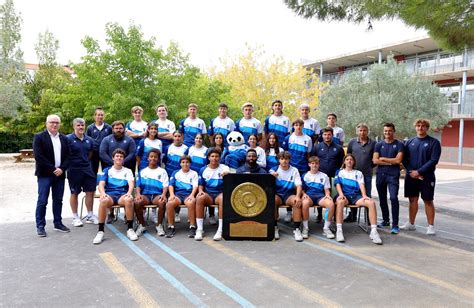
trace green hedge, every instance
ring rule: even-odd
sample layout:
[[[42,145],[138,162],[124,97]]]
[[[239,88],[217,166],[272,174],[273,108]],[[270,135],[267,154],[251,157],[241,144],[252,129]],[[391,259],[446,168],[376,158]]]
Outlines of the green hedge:
[[[21,149],[28,149],[32,148],[33,134],[17,133],[0,132],[0,153],[17,153]]]

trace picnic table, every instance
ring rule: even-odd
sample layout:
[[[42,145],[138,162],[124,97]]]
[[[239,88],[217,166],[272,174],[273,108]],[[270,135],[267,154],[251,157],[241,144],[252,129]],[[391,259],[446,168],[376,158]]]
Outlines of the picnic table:
[[[21,162],[24,159],[30,158],[34,159],[34,156],[33,149],[21,149],[20,152],[20,154],[14,156],[15,160],[15,163]]]

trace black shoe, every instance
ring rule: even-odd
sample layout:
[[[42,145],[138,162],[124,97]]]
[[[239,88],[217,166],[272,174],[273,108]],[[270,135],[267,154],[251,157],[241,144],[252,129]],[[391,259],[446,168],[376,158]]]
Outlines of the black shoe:
[[[332,221],[329,227],[330,231],[333,231],[331,232],[336,233],[337,229],[337,224],[333,221]]]
[[[168,227],[165,232],[165,236],[166,238],[170,238],[174,237],[174,236],[176,232],[174,227]]]
[[[390,222],[388,221],[384,221],[380,222],[377,226],[378,228],[382,228],[390,226]]]
[[[321,215],[318,215],[316,218],[315,222],[317,223],[321,223],[322,222],[322,218]]]
[[[70,232],[70,229],[64,225],[62,224],[54,226],[54,230],[61,232],[66,233]]]
[[[189,228],[188,234],[188,238],[194,238],[196,234],[196,227],[193,226]]]
[[[350,214],[344,219],[345,224],[346,223],[351,223],[356,222],[356,218],[354,217]]]
[[[40,237],[46,237],[47,235],[46,231],[45,231],[44,227],[38,227],[37,230],[37,236]]]
[[[107,216],[107,220],[106,223],[108,224],[112,224],[114,222],[115,218],[115,216],[110,214]]]

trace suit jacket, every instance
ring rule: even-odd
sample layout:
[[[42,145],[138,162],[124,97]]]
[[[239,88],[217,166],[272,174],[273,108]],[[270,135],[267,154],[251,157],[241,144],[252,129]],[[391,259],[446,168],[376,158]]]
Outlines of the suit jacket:
[[[33,144],[33,149],[36,162],[35,176],[54,176],[55,165],[54,152],[53,145],[49,134],[47,130],[40,133],[35,134]],[[61,134],[59,135],[61,146],[61,165],[58,167],[64,171],[61,177],[65,177],[65,172],[68,166],[68,159],[69,149],[67,139],[65,135]]]

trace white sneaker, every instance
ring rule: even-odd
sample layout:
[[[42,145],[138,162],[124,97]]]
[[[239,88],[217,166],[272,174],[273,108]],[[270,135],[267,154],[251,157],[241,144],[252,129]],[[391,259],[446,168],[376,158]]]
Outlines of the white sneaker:
[[[336,241],[339,242],[344,242],[345,240],[344,236],[343,235],[343,231],[341,230],[337,230],[336,233]]]
[[[415,231],[416,229],[416,227],[413,223],[412,225],[409,221],[404,224],[405,225],[400,226],[401,231],[402,230],[409,231]]]
[[[175,223],[180,223],[181,220],[180,217],[179,213],[175,213]]]
[[[375,229],[371,231],[370,235],[370,239],[371,239],[373,243],[380,245],[382,245],[382,241],[379,235],[379,234],[376,229]]]
[[[137,235],[133,229],[128,229],[127,232],[127,236],[131,241],[135,241],[138,240],[138,236]]]
[[[96,244],[101,244],[103,240],[104,234],[104,232],[103,231],[99,231],[93,240],[93,244],[98,245]]]
[[[222,231],[217,231],[214,236],[213,239],[214,241],[218,241],[222,240]]]
[[[209,219],[209,223],[212,225],[216,225],[218,224],[217,220],[215,216],[210,216]]]
[[[156,227],[156,231],[159,237],[160,236],[164,236],[165,234],[165,232],[162,224],[161,224],[157,226]]]
[[[136,231],[135,232],[138,237],[140,236],[147,231],[146,227],[141,224],[139,224]]]
[[[429,225],[426,232],[427,235],[435,235],[436,233],[434,226],[430,225]]]
[[[94,214],[90,215],[92,216],[87,216],[86,219],[86,223],[93,224],[97,225],[99,222],[97,216]]]
[[[195,240],[198,241],[202,241],[203,237],[203,232],[204,234],[203,230],[196,230],[196,235],[194,237]]]
[[[303,228],[302,235],[303,239],[308,239],[309,237],[309,229],[307,228]]]
[[[74,227],[82,227],[83,225],[83,224],[80,218],[73,218],[72,223]]]
[[[329,229],[323,229],[323,233],[322,233],[326,238],[330,239],[334,239],[335,237],[332,231],[328,228]]]
[[[286,212],[286,214],[284,218],[284,222],[288,222],[287,223],[291,222],[292,218],[292,212]]]
[[[279,240],[280,236],[279,235],[279,230],[277,226],[275,226],[274,234],[274,238],[275,240]]]
[[[299,228],[297,228],[292,232],[294,233],[294,237],[297,242],[302,242],[303,240],[303,238],[301,232]]]

